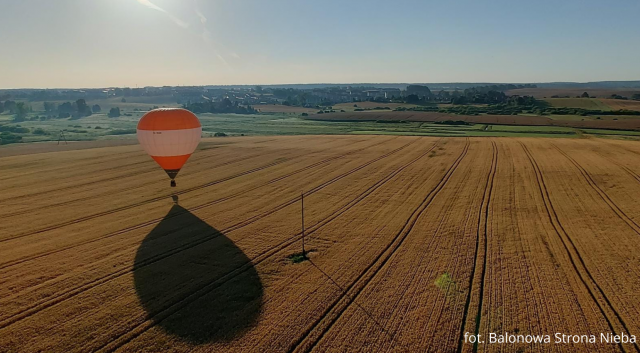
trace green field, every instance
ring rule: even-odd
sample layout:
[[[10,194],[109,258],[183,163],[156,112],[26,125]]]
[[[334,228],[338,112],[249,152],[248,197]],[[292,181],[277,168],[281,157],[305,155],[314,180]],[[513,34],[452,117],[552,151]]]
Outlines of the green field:
[[[306,120],[299,116],[285,113],[272,113],[251,115],[231,114],[198,114],[203,126],[203,136],[210,137],[217,133],[223,133],[230,136],[247,135],[351,134],[407,135],[424,136],[480,136],[547,137],[582,137],[586,135],[612,138],[633,138],[640,137],[640,132],[588,129],[576,129],[563,127],[541,126],[518,126],[475,124],[471,125],[448,125],[419,122],[335,122]],[[22,137],[22,142],[57,141],[63,132],[66,139],[70,141],[135,138],[135,130],[138,120],[146,112],[137,107],[123,110],[123,115],[117,118],[109,118],[104,112],[79,119],[69,119],[29,120],[18,123],[13,122],[13,116],[8,114],[0,114],[0,128],[27,128],[28,132],[22,131],[16,134]],[[38,111],[29,114],[28,119],[38,115]],[[571,117],[561,116],[565,119]]]
[[[582,132],[587,134],[596,135],[601,135],[622,136],[640,136],[640,131],[631,131],[617,130],[595,129],[581,129]]]

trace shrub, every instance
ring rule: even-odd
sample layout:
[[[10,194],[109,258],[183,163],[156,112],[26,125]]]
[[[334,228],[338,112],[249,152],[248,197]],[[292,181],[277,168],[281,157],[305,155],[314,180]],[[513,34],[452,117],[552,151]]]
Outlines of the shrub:
[[[309,259],[306,254],[305,254],[301,252],[297,252],[299,253],[295,253],[288,256],[288,258],[291,262],[295,264],[300,263]]]
[[[43,129],[41,128],[38,128],[34,129],[32,133],[36,135],[45,135],[49,134]]]
[[[22,136],[17,135],[10,132],[4,131],[0,133],[0,144],[5,144],[18,143],[22,142]]]
[[[111,108],[108,114],[108,117],[113,118],[119,117],[121,114],[120,109],[117,107],[113,107],[115,108]]]
[[[447,120],[443,121],[438,121],[434,122],[434,124],[451,125],[471,125],[470,123],[460,120],[455,121],[451,120]]]
[[[17,126],[0,126],[0,132],[20,133],[29,133],[30,130],[27,128],[22,127],[19,125],[15,125]]]
[[[214,137],[226,137],[227,135],[223,132],[216,132],[214,135]]]
[[[455,282],[449,273],[446,272],[439,276],[434,283],[439,289],[443,291],[448,292],[452,289],[455,289],[456,284]]]

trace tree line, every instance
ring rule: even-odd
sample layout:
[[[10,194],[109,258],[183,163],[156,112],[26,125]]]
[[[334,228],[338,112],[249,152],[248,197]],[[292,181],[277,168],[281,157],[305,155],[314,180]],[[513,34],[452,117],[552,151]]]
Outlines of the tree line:
[[[74,102],[66,102],[59,104],[52,102],[44,102],[44,108],[45,112],[50,113],[57,114],[57,118],[62,119],[67,118],[78,119],[102,112],[102,108],[97,103],[91,106],[83,99],[79,99]],[[121,116],[120,108],[114,107],[109,110],[108,116],[113,118]]]
[[[220,101],[212,101],[208,100],[203,102],[197,102],[193,103],[189,102],[185,104],[183,104],[183,108],[197,114],[202,113],[224,113],[247,114],[255,114],[258,112],[254,108],[249,105],[245,106],[238,104],[238,102],[233,102],[227,98]]]

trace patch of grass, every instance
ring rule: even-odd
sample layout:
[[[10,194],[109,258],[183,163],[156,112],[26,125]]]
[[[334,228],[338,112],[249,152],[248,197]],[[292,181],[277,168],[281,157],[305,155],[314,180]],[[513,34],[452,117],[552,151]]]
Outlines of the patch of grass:
[[[595,129],[581,129],[581,131],[587,134],[600,135],[617,135],[636,136],[640,136],[640,131],[633,131],[617,130]]]
[[[434,283],[437,288],[438,286],[438,288],[446,293],[450,290],[452,286],[455,288],[456,284],[451,275],[447,272],[446,272],[442,274],[442,275],[438,277]]]
[[[575,129],[566,127],[546,126],[527,126],[505,125],[493,125],[491,131],[498,132],[524,133],[530,133],[553,134],[575,134]]]
[[[309,260],[309,257],[307,256],[308,252],[304,253],[300,252],[298,252],[288,256],[287,259],[291,261],[291,262],[295,264],[303,262]]]

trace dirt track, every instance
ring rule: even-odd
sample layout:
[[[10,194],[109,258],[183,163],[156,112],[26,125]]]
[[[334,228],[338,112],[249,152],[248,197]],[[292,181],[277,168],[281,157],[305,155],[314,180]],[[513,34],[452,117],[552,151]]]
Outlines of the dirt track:
[[[235,351],[239,352],[376,351],[390,352],[473,351],[473,344],[460,343],[464,333],[567,334],[631,333],[640,338],[640,253],[640,185],[640,143],[622,141],[553,139],[384,137],[378,136],[227,137],[205,140],[178,177],[178,188],[171,191],[167,177],[138,146],[122,146],[0,157],[2,191],[0,217],[0,352],[142,351]],[[552,344],[478,345],[478,351],[640,351],[638,344]],[[300,191],[305,192],[305,220],[310,261],[294,264],[286,258],[300,249]],[[172,191],[179,196],[180,206],[172,205]]]

